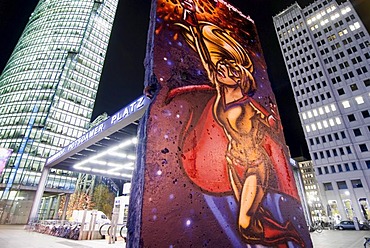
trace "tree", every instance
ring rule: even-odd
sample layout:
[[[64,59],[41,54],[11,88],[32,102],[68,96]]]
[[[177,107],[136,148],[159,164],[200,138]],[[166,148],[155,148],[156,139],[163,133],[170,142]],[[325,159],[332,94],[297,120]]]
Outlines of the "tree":
[[[109,188],[105,185],[101,184],[97,186],[96,186],[93,193],[92,200],[91,200],[94,206],[94,208],[105,213],[109,219],[110,218],[113,210],[114,200],[115,197],[113,193],[109,191]]]

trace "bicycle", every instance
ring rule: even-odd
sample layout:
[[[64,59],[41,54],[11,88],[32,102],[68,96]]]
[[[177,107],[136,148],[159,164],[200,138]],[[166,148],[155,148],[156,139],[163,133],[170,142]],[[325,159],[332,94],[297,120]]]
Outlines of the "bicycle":
[[[364,244],[364,248],[370,247],[370,237],[364,237],[365,241]]]
[[[309,226],[309,230],[310,232],[314,232],[316,231],[317,233],[321,233],[323,230],[323,228],[321,224],[319,223],[314,223],[314,224]]]

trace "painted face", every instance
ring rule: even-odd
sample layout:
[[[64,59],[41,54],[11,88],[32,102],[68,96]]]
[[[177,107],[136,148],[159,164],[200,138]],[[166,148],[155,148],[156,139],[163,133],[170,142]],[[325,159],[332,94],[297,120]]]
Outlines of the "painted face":
[[[228,60],[224,59],[226,60],[221,60],[217,62],[216,66],[217,74],[217,81],[221,84],[227,85],[231,86],[239,84],[239,83],[241,79],[241,74],[240,69],[238,65],[235,61],[231,60]]]

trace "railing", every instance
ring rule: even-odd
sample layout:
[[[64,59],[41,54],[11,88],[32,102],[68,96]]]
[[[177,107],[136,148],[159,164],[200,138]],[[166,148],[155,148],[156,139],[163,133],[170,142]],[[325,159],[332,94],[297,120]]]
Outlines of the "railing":
[[[111,233],[113,228],[111,224],[103,224],[99,229],[99,234],[102,236],[109,236],[113,234]],[[126,224],[117,224],[117,227],[115,235],[117,238],[118,234],[120,237],[125,239],[126,237],[127,231]]]

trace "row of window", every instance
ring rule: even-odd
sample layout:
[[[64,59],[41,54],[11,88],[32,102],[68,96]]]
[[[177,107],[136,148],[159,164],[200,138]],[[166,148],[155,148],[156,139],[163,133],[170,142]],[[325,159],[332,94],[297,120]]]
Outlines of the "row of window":
[[[363,188],[363,185],[361,179],[354,179],[349,181],[351,181],[352,188]],[[348,187],[346,181],[337,181],[336,184],[339,190],[340,189],[348,189]],[[334,190],[333,186],[331,182],[326,182],[328,183],[323,183],[324,189],[325,191],[329,191]]]
[[[313,155],[316,161],[317,160],[318,160],[320,154],[320,159],[329,158],[333,156],[336,157],[340,155],[345,155],[345,151],[344,151],[343,147],[339,147],[338,150],[336,148],[331,150],[332,151],[328,150],[318,152],[314,152]],[[359,147],[361,152],[368,152],[369,150],[369,149],[365,143],[363,144],[359,144],[358,147]],[[345,147],[347,154],[352,154],[352,151],[350,147],[348,146]]]
[[[48,177],[46,185],[47,188],[67,190],[74,190],[77,179],[76,177],[64,176],[54,175],[56,174],[52,173]],[[22,174],[18,173],[13,183],[22,185],[27,186],[35,187],[38,186],[41,177],[41,173],[33,171],[25,170]],[[6,184],[9,180],[10,175],[11,177],[10,169],[6,170],[2,177],[0,178],[0,182]]]
[[[351,165],[348,163],[334,165],[319,167],[317,167],[318,175],[329,174],[336,173],[347,172],[352,170],[354,171],[358,170],[356,162],[352,162]],[[330,172],[329,170],[330,168]]]
[[[304,11],[304,15],[307,16],[313,13],[314,13],[325,6],[331,3],[331,0],[326,0],[324,1],[323,1],[316,6],[311,7],[313,8],[308,8],[308,9]],[[329,13],[335,10],[337,8],[333,5],[329,5],[331,6],[327,7],[325,11],[328,13]]]
[[[327,150],[318,152],[313,152],[314,158],[315,160],[328,158],[335,157],[336,157],[340,155],[352,154],[352,151],[350,147],[348,146],[344,147],[339,147],[338,150],[336,148],[331,150]],[[361,152],[368,152],[369,150],[369,149],[366,143],[362,143],[364,144],[359,144],[358,146]]]
[[[325,136],[310,138],[309,141],[311,146],[316,145],[318,145],[322,143],[331,142],[335,140],[345,139],[347,138],[345,132],[343,131],[339,132],[337,132],[330,134],[325,135]]]
[[[329,158],[333,156],[335,157],[339,155],[352,154],[352,151],[350,147],[348,146],[344,147],[339,147],[337,150],[336,148],[331,150],[327,150],[313,153],[314,157],[315,160]]]
[[[303,101],[299,101],[298,104],[299,107],[302,108],[304,107],[302,106],[308,106],[310,104],[314,104],[314,102],[319,103],[317,102],[321,102],[327,99],[331,99],[332,97],[330,92],[325,92],[318,95],[317,95],[312,98],[304,99]]]
[[[303,101],[299,101],[298,103],[300,108],[303,108],[303,102],[306,107],[309,103],[312,104],[314,103],[314,98],[316,103],[320,102],[326,99],[324,93],[322,93],[322,94],[314,96],[313,98],[304,99]],[[359,105],[363,104],[365,101],[363,97],[364,96],[358,96],[354,98],[355,102]],[[342,104],[344,108],[348,108],[351,107],[350,101],[345,99],[342,103]],[[355,91],[359,89],[358,88],[356,84],[349,85],[351,91]],[[337,90],[339,96],[346,94],[343,88],[341,88]],[[366,88],[370,85],[370,80],[368,79],[363,81]],[[330,92],[326,92],[326,97],[330,100],[331,96]],[[366,111],[362,112],[364,118],[368,118],[365,116],[367,116]],[[307,86],[306,89],[307,91],[307,87],[309,93],[309,89]],[[295,92],[296,95],[300,93]],[[301,116],[304,118],[305,120],[305,116]],[[311,88],[313,88],[312,85]]]

